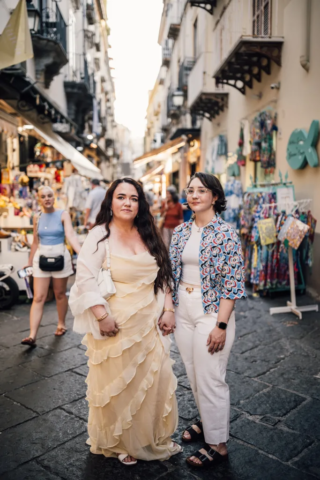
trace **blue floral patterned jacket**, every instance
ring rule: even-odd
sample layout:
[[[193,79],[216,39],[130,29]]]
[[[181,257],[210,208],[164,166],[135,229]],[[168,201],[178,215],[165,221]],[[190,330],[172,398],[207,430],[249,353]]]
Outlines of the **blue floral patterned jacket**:
[[[231,227],[220,218],[217,214],[210,223],[204,227],[201,237],[199,255],[199,263],[201,282],[202,299],[203,309],[205,314],[214,313],[218,312],[220,300],[222,298],[235,300],[246,297],[244,282],[245,276],[243,261],[241,244],[237,235]],[[182,253],[191,234],[193,220],[177,226],[174,230],[170,248],[170,258],[174,277],[173,302],[175,306],[179,306],[178,290],[182,274]]]

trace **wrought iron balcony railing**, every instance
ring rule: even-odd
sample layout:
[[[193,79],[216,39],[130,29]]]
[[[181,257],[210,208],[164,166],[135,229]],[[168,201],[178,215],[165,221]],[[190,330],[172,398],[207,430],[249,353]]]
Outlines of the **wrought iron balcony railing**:
[[[94,81],[93,75],[89,76],[88,64],[84,54],[74,54],[69,56],[69,61],[65,68],[66,69],[65,73],[64,82],[72,82],[80,84],[84,84],[87,88],[88,92],[93,95],[95,90]]]
[[[61,44],[66,53],[67,49],[67,26],[56,1],[52,0],[42,0],[41,5],[40,12],[41,16],[40,29],[36,34],[39,34],[44,37],[55,41]]]
[[[174,102],[173,97],[174,99],[174,91],[172,90],[170,90],[167,97],[167,117],[172,119],[176,119],[180,117],[181,113],[181,107],[175,105]]]
[[[167,67],[170,65],[172,52],[172,47],[170,43],[168,42],[164,44],[162,48],[162,65]]]
[[[195,59],[190,57],[186,57],[182,63],[181,63],[179,71],[179,80],[178,82],[179,90],[186,91],[188,87],[188,78],[195,64]]]
[[[86,14],[87,20],[89,25],[94,25],[95,23],[95,14],[94,5],[92,1],[87,1],[86,8]]]

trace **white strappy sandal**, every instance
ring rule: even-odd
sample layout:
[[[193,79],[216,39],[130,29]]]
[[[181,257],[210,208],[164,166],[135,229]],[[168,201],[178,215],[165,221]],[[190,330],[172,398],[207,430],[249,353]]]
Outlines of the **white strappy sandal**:
[[[125,462],[124,460],[131,455],[128,454],[119,454],[118,457],[119,462],[126,466],[132,466],[137,464],[137,460],[129,462]],[[184,450],[183,449],[180,445],[175,442],[171,442],[171,447],[173,447],[177,448],[177,452],[175,453],[180,453]]]
[[[177,452],[175,453],[179,453],[183,452],[183,447],[177,443],[176,442],[172,442],[171,445],[171,447],[177,447]]]
[[[127,454],[119,454],[118,456],[118,460],[121,461],[119,462],[126,466],[132,466],[137,464],[137,460],[129,462],[125,462],[124,460],[131,455]]]

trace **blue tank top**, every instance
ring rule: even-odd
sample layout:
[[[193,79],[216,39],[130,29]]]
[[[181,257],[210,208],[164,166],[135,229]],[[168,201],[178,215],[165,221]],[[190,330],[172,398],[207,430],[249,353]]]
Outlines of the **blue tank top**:
[[[64,227],[61,218],[62,214],[65,210],[57,210],[52,213],[43,213],[40,217],[38,225],[38,233],[40,240],[40,244],[45,245],[56,245],[64,243],[65,236]]]

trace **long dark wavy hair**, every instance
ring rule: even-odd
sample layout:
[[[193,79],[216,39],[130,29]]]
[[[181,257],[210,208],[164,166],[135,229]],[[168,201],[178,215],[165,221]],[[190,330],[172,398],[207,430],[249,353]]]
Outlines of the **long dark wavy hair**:
[[[156,260],[159,270],[157,277],[155,281],[154,290],[157,295],[159,289],[164,290],[168,287],[171,291],[173,280],[171,266],[168,253],[159,231],[155,225],[153,217],[150,212],[150,208],[142,188],[140,184],[131,178],[126,177],[114,181],[107,191],[105,198],[102,203],[100,211],[96,218],[95,226],[105,224],[106,230],[106,236],[97,243],[99,243],[110,237],[110,225],[112,218],[111,211],[114,192],[120,183],[127,183],[133,185],[138,194],[138,201],[139,205],[138,214],[134,221],[136,227],[142,240],[149,252]]]

